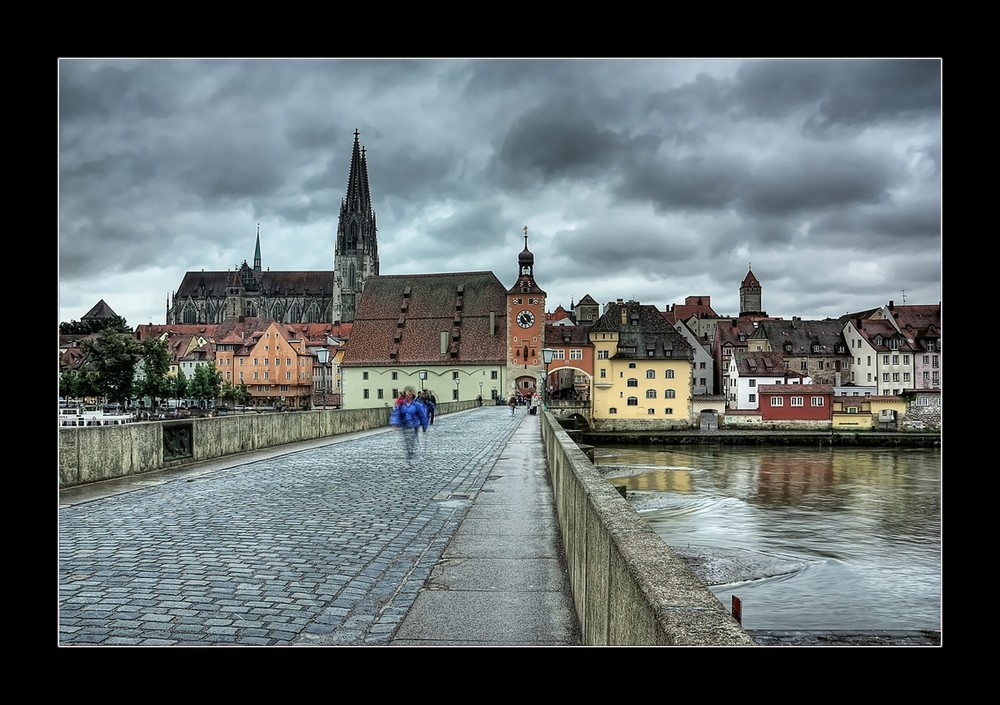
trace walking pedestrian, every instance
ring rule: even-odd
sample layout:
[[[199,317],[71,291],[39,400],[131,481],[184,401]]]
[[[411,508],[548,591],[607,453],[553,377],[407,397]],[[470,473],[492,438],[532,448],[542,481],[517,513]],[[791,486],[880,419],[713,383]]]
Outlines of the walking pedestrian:
[[[417,398],[413,387],[407,386],[404,391],[402,399],[395,404],[390,416],[390,423],[394,429],[402,433],[404,453],[408,461],[413,460],[416,452],[418,440],[417,434],[422,431],[426,433],[428,426],[428,414],[425,405]]]
[[[421,395],[421,400],[426,406],[428,414],[429,424],[433,425],[436,412],[436,398],[430,390],[422,390]]]
[[[513,416],[515,415],[516,407],[516,399],[514,395],[511,395],[509,401],[510,415]]]

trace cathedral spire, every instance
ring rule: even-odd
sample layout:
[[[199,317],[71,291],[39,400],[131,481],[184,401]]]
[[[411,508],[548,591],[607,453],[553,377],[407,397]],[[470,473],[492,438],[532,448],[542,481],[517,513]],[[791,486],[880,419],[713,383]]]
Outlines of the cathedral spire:
[[[260,225],[258,222],[257,227],[256,242],[254,260],[254,272],[262,272],[261,252],[260,243]]]
[[[376,219],[372,209],[366,152],[360,145],[358,129],[354,133],[354,140],[346,195],[341,205],[334,255],[333,310],[333,323],[353,322],[364,285],[368,278],[379,274]]]

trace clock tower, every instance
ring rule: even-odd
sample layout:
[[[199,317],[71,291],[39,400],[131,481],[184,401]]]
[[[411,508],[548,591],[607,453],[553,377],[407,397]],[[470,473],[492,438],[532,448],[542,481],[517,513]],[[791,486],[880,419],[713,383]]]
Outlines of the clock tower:
[[[519,274],[516,282],[506,293],[507,347],[507,376],[510,386],[504,393],[508,398],[512,394],[542,393],[539,386],[540,374],[544,367],[541,351],[544,347],[545,313],[545,292],[537,286],[533,274],[534,257],[528,248],[528,228],[524,227],[524,248],[518,257]]]

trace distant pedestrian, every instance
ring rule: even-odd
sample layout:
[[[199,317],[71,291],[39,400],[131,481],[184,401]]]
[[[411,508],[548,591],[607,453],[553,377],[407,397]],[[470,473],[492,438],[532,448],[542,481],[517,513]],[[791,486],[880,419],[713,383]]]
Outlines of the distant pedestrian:
[[[421,401],[425,404],[428,414],[429,424],[434,424],[434,417],[436,413],[436,398],[430,390],[421,390]]]
[[[407,461],[412,460],[416,452],[418,440],[417,436],[421,431],[426,432],[428,427],[428,414],[425,405],[417,398],[413,387],[407,386],[404,390],[403,397],[393,407],[390,417],[390,424],[402,433],[404,451]]]
[[[513,416],[515,415],[516,407],[516,399],[514,395],[511,395],[509,401],[510,415]]]

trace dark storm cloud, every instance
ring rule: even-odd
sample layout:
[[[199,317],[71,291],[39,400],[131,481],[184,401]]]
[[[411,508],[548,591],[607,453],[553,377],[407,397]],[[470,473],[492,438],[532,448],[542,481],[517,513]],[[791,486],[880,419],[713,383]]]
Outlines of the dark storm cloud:
[[[765,307],[774,315],[831,315],[878,306],[905,287],[917,299],[940,300],[940,158],[940,60],[398,60],[166,60],[63,60],[59,72],[59,271],[61,320],[78,319],[102,297],[131,323],[162,319],[165,299],[187,271],[231,269],[252,256],[259,223],[265,268],[297,270],[328,269],[356,129],[367,156],[383,274],[489,270],[509,284],[527,225],[537,278],[555,307],[591,293],[599,302],[632,297],[664,308],[691,295],[709,295],[718,312],[738,313],[738,287],[750,263],[764,287]]]

